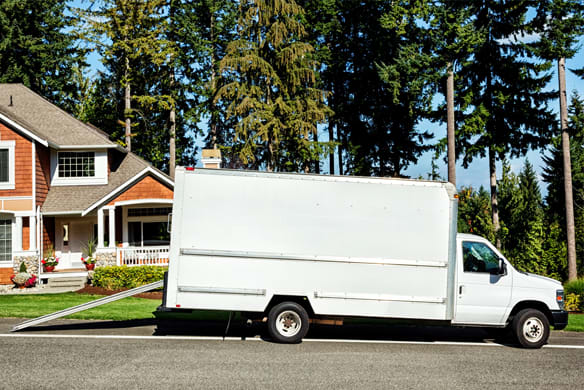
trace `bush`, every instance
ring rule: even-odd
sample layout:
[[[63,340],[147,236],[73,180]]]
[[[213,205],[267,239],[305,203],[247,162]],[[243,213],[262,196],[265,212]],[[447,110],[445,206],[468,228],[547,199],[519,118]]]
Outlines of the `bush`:
[[[93,285],[111,290],[115,290],[133,288],[158,281],[164,279],[164,274],[167,270],[167,267],[151,266],[138,266],[134,267],[122,266],[108,266],[106,267],[99,267],[95,269],[93,277]]]
[[[577,279],[572,281],[564,283],[564,289],[566,294],[571,293],[579,295],[582,297],[584,296],[584,279]]]
[[[579,279],[565,283],[564,288],[566,299],[566,310],[571,311],[584,311],[584,279]]]
[[[581,309],[581,300],[579,295],[572,293],[567,293],[565,299],[565,310],[573,312],[574,311],[580,311]]]

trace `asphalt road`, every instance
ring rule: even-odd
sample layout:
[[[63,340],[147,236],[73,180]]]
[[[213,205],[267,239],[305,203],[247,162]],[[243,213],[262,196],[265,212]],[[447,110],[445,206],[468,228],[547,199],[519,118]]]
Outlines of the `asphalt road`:
[[[279,345],[253,336],[258,330],[233,324],[227,340],[220,340],[226,324],[212,323],[159,324],[153,321],[110,322],[59,320],[18,333],[8,335],[8,330],[21,320],[0,318],[0,388],[13,389],[45,388],[54,389],[147,389],[151,388],[244,389],[262,388],[270,389],[317,388],[343,389],[432,388],[529,388],[578,389],[584,382],[584,334],[554,331],[549,346],[540,350],[524,350],[512,345],[494,344],[487,333],[478,330],[368,326],[334,328],[314,327],[310,338],[298,345]]]

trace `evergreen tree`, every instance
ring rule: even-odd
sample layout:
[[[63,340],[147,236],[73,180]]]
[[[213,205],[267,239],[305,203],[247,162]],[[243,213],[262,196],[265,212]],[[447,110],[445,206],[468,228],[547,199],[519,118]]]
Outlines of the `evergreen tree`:
[[[569,279],[573,280],[577,278],[576,252],[573,197],[569,134],[567,128],[568,124],[567,97],[565,74],[565,61],[576,54],[576,45],[578,37],[584,32],[584,3],[578,0],[547,0],[539,2],[537,16],[533,23],[536,31],[540,34],[541,38],[537,45],[537,52],[540,57],[549,60],[557,60],[558,70],[560,113],[560,125],[562,133],[563,167],[564,183],[567,241],[569,273]]]
[[[245,164],[257,167],[264,165],[268,171],[276,170],[307,171],[317,157],[327,151],[326,146],[316,141],[317,124],[325,121],[330,112],[325,103],[325,92],[315,87],[316,78],[315,71],[318,65],[313,58],[313,47],[305,41],[306,33],[301,17],[305,11],[292,0],[252,0],[240,2],[237,39],[228,45],[226,54],[219,64],[223,84],[218,91],[216,100],[226,105],[226,117],[237,119],[235,127],[235,139],[230,147]]]
[[[494,231],[492,223],[489,197],[489,193],[481,186],[478,191],[470,187],[463,187],[459,190],[458,221],[458,232],[463,233],[469,233],[479,235],[491,241],[494,239]]]
[[[526,29],[526,15],[530,1],[520,0],[513,2],[513,8],[505,0],[484,0],[472,2],[469,6],[474,15],[473,24],[479,38],[472,48],[473,60],[460,70],[460,75],[465,84],[459,92],[460,100],[466,103],[460,108],[463,113],[459,134],[459,152],[463,154],[463,164],[465,168],[475,157],[488,157],[491,195],[492,223],[498,236],[500,228],[499,211],[497,196],[496,161],[508,155],[515,157],[523,155],[530,149],[540,147],[544,145],[553,126],[553,116],[547,106],[547,101],[551,98],[551,94],[542,91],[550,79],[550,74],[543,74],[550,66],[549,62],[536,63],[528,58],[532,53],[528,45],[517,41],[516,37]],[[496,236],[497,247],[500,247],[500,237]]]
[[[569,109],[568,132],[570,136],[570,151],[572,166],[572,178],[574,198],[576,250],[577,266],[577,273],[582,273],[584,269],[583,265],[584,251],[584,214],[583,210],[584,204],[584,100],[575,91],[571,97],[571,103]],[[566,219],[564,193],[565,189],[563,172],[564,164],[561,137],[556,137],[553,141],[549,156],[544,156],[543,160],[546,165],[543,170],[543,179],[547,184],[547,194],[546,198],[548,225],[556,224],[562,227],[559,232],[554,233],[558,240],[566,241]],[[566,259],[556,258],[558,264],[567,263]],[[562,243],[551,244],[557,246]]]
[[[75,38],[66,31],[74,26],[72,18],[66,16],[66,0],[3,0],[0,4],[0,83],[21,83],[68,111],[72,111],[79,97],[76,85],[72,82],[75,67],[82,69],[85,64],[85,52],[76,45]]]

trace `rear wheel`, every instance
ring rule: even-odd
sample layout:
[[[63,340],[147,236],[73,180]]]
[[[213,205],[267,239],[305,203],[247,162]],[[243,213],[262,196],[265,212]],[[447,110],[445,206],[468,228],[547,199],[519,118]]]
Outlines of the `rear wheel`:
[[[523,309],[515,315],[512,325],[513,330],[518,342],[525,348],[540,348],[547,343],[550,331],[550,326],[547,317],[540,311],[533,309]]]
[[[292,302],[284,302],[275,306],[269,311],[268,318],[268,331],[273,340],[283,343],[299,343],[308,331],[309,325],[309,318],[305,309],[299,304]]]

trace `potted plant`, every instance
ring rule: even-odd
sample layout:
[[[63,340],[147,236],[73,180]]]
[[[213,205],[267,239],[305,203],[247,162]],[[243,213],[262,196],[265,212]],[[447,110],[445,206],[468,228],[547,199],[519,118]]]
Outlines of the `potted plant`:
[[[81,260],[84,264],[86,268],[86,270],[94,270],[96,261],[96,259],[92,257],[83,258],[82,256]]]
[[[86,252],[87,256],[86,258],[82,257],[81,260],[84,264],[87,270],[93,270],[95,267],[96,259],[94,256],[97,244],[95,238],[90,238],[84,246],[84,252]]]
[[[26,264],[21,263],[19,271],[17,274],[11,276],[11,281],[18,287],[22,289],[29,287],[33,287],[36,283],[36,275],[27,273]]]
[[[47,257],[43,258],[41,262],[43,266],[43,271],[46,272],[53,272],[55,267],[58,265],[59,260],[55,255],[53,248],[49,247],[47,251]]]

